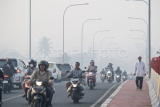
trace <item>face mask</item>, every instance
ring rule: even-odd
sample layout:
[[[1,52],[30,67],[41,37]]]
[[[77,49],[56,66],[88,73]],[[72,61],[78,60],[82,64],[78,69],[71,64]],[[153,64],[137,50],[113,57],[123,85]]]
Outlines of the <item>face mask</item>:
[[[30,67],[33,67],[33,64],[30,64]]]

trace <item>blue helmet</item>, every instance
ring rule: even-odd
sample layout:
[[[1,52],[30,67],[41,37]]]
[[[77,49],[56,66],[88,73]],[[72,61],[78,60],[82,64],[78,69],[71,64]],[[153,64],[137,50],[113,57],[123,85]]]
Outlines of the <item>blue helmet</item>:
[[[27,62],[30,64],[31,62],[35,63],[35,60],[31,59]]]

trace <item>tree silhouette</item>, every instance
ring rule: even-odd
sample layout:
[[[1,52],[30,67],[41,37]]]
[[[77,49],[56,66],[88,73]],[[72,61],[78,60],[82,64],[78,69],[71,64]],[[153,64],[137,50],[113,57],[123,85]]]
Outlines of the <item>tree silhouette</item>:
[[[43,53],[43,51],[46,51],[48,54],[52,51],[50,50],[54,48],[51,47],[51,44],[54,42],[50,42],[50,38],[47,38],[45,35],[44,38],[43,36],[41,40],[40,38],[38,44],[40,45],[38,47],[39,51]]]

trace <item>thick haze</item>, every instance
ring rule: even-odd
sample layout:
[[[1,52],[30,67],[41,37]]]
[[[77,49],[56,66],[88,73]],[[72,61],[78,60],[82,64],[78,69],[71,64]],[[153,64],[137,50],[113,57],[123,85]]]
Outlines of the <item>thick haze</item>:
[[[115,56],[116,57],[112,58],[112,51],[107,59],[107,63],[112,62],[115,70],[117,66],[120,66],[123,71],[124,69],[129,72],[133,72],[134,65],[137,60],[137,55],[142,55],[144,63],[146,60],[146,55],[144,46],[145,42],[142,40],[132,39],[135,38],[141,38],[146,39],[144,34],[141,32],[136,32],[130,31],[131,29],[136,30],[141,30],[147,33],[147,27],[145,23],[141,20],[133,19],[128,19],[128,17],[143,18],[148,22],[148,6],[143,2],[139,1],[113,0],[32,0],[32,26],[31,30],[32,42],[32,57],[39,61],[39,60],[44,59],[54,62],[58,62],[56,55],[51,48],[50,53],[53,58],[38,58],[38,56],[33,57],[34,53],[38,48],[40,39],[45,36],[51,40],[48,42],[53,42],[50,46],[54,49],[62,49],[63,43],[63,14],[66,7],[70,5],[78,4],[89,3],[89,5],[83,5],[70,7],[66,12],[65,17],[65,50],[70,54],[70,49],[78,49],[80,52],[81,46],[82,24],[89,19],[97,19],[101,18],[101,20],[95,20],[86,22],[84,26],[83,35],[84,50],[89,51],[93,46],[93,36],[95,32],[105,30],[109,30],[108,32],[104,32],[98,33],[95,37],[95,49],[101,49],[101,42],[103,38],[110,37],[115,37],[113,38],[104,40],[102,47],[102,49],[106,49],[107,44],[112,43],[118,43],[116,44],[108,45],[108,49],[124,49],[128,51],[128,56],[125,58],[120,58],[115,51]],[[0,0],[0,40],[1,38],[0,47],[0,57],[18,57],[17,53],[20,54],[23,61],[24,59],[26,63],[29,57],[29,0]],[[151,33],[152,53],[152,57],[159,56],[155,52],[159,50],[160,31],[159,29],[160,27],[160,0],[151,0]],[[95,61],[100,71],[101,68],[100,63],[100,57],[95,55]],[[92,58],[83,57],[84,62],[83,66],[87,66]],[[72,58],[68,61],[72,64],[76,61],[80,61],[80,58]],[[106,65],[106,58],[103,58],[103,67],[107,66]],[[136,45],[133,43],[139,43],[144,44],[142,45]],[[122,53],[122,55],[126,53]]]

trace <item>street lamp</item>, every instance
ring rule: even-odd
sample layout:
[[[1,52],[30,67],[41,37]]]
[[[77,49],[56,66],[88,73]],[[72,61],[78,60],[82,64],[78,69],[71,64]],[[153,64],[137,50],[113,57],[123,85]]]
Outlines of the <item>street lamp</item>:
[[[29,0],[29,59],[31,59],[31,0]]]
[[[148,5],[149,5],[146,1],[142,0],[125,0],[128,1],[140,1],[144,2]]]
[[[81,42],[81,63],[83,69],[83,55],[82,57],[83,53],[83,28],[85,23],[92,20],[101,20],[101,18],[97,19],[89,19],[85,21],[84,22],[82,25],[82,29]]]
[[[151,26],[150,27],[151,23],[151,0],[148,0],[148,4],[146,1],[142,0],[126,0],[129,1],[141,1],[147,4],[148,5],[148,25],[147,24],[148,29],[147,28],[148,36],[148,52],[149,58],[148,56],[149,60],[148,58],[149,70],[149,78],[151,78],[151,28],[150,30]],[[146,25],[147,23],[145,20],[141,19],[144,21],[145,21]]]
[[[138,39],[143,40],[146,44],[146,40],[141,38],[132,38],[134,39]]]
[[[101,52],[102,50],[102,45],[103,41],[110,38],[115,38],[113,37],[109,37],[102,39],[101,44]],[[101,70],[102,68],[102,56],[101,58]]]
[[[138,31],[144,33],[144,34],[146,37],[147,39],[147,36],[145,32],[141,30],[132,30],[132,29],[129,31]]]
[[[63,64],[64,62],[64,20],[66,11],[69,7],[81,5],[88,5],[90,3],[85,3],[83,4],[77,4],[68,6],[65,10],[63,14]]]
[[[93,61],[94,59],[94,37],[95,37],[97,33],[108,31],[110,30],[104,30],[102,31],[97,31],[93,36],[93,52],[92,50],[93,54]]]

